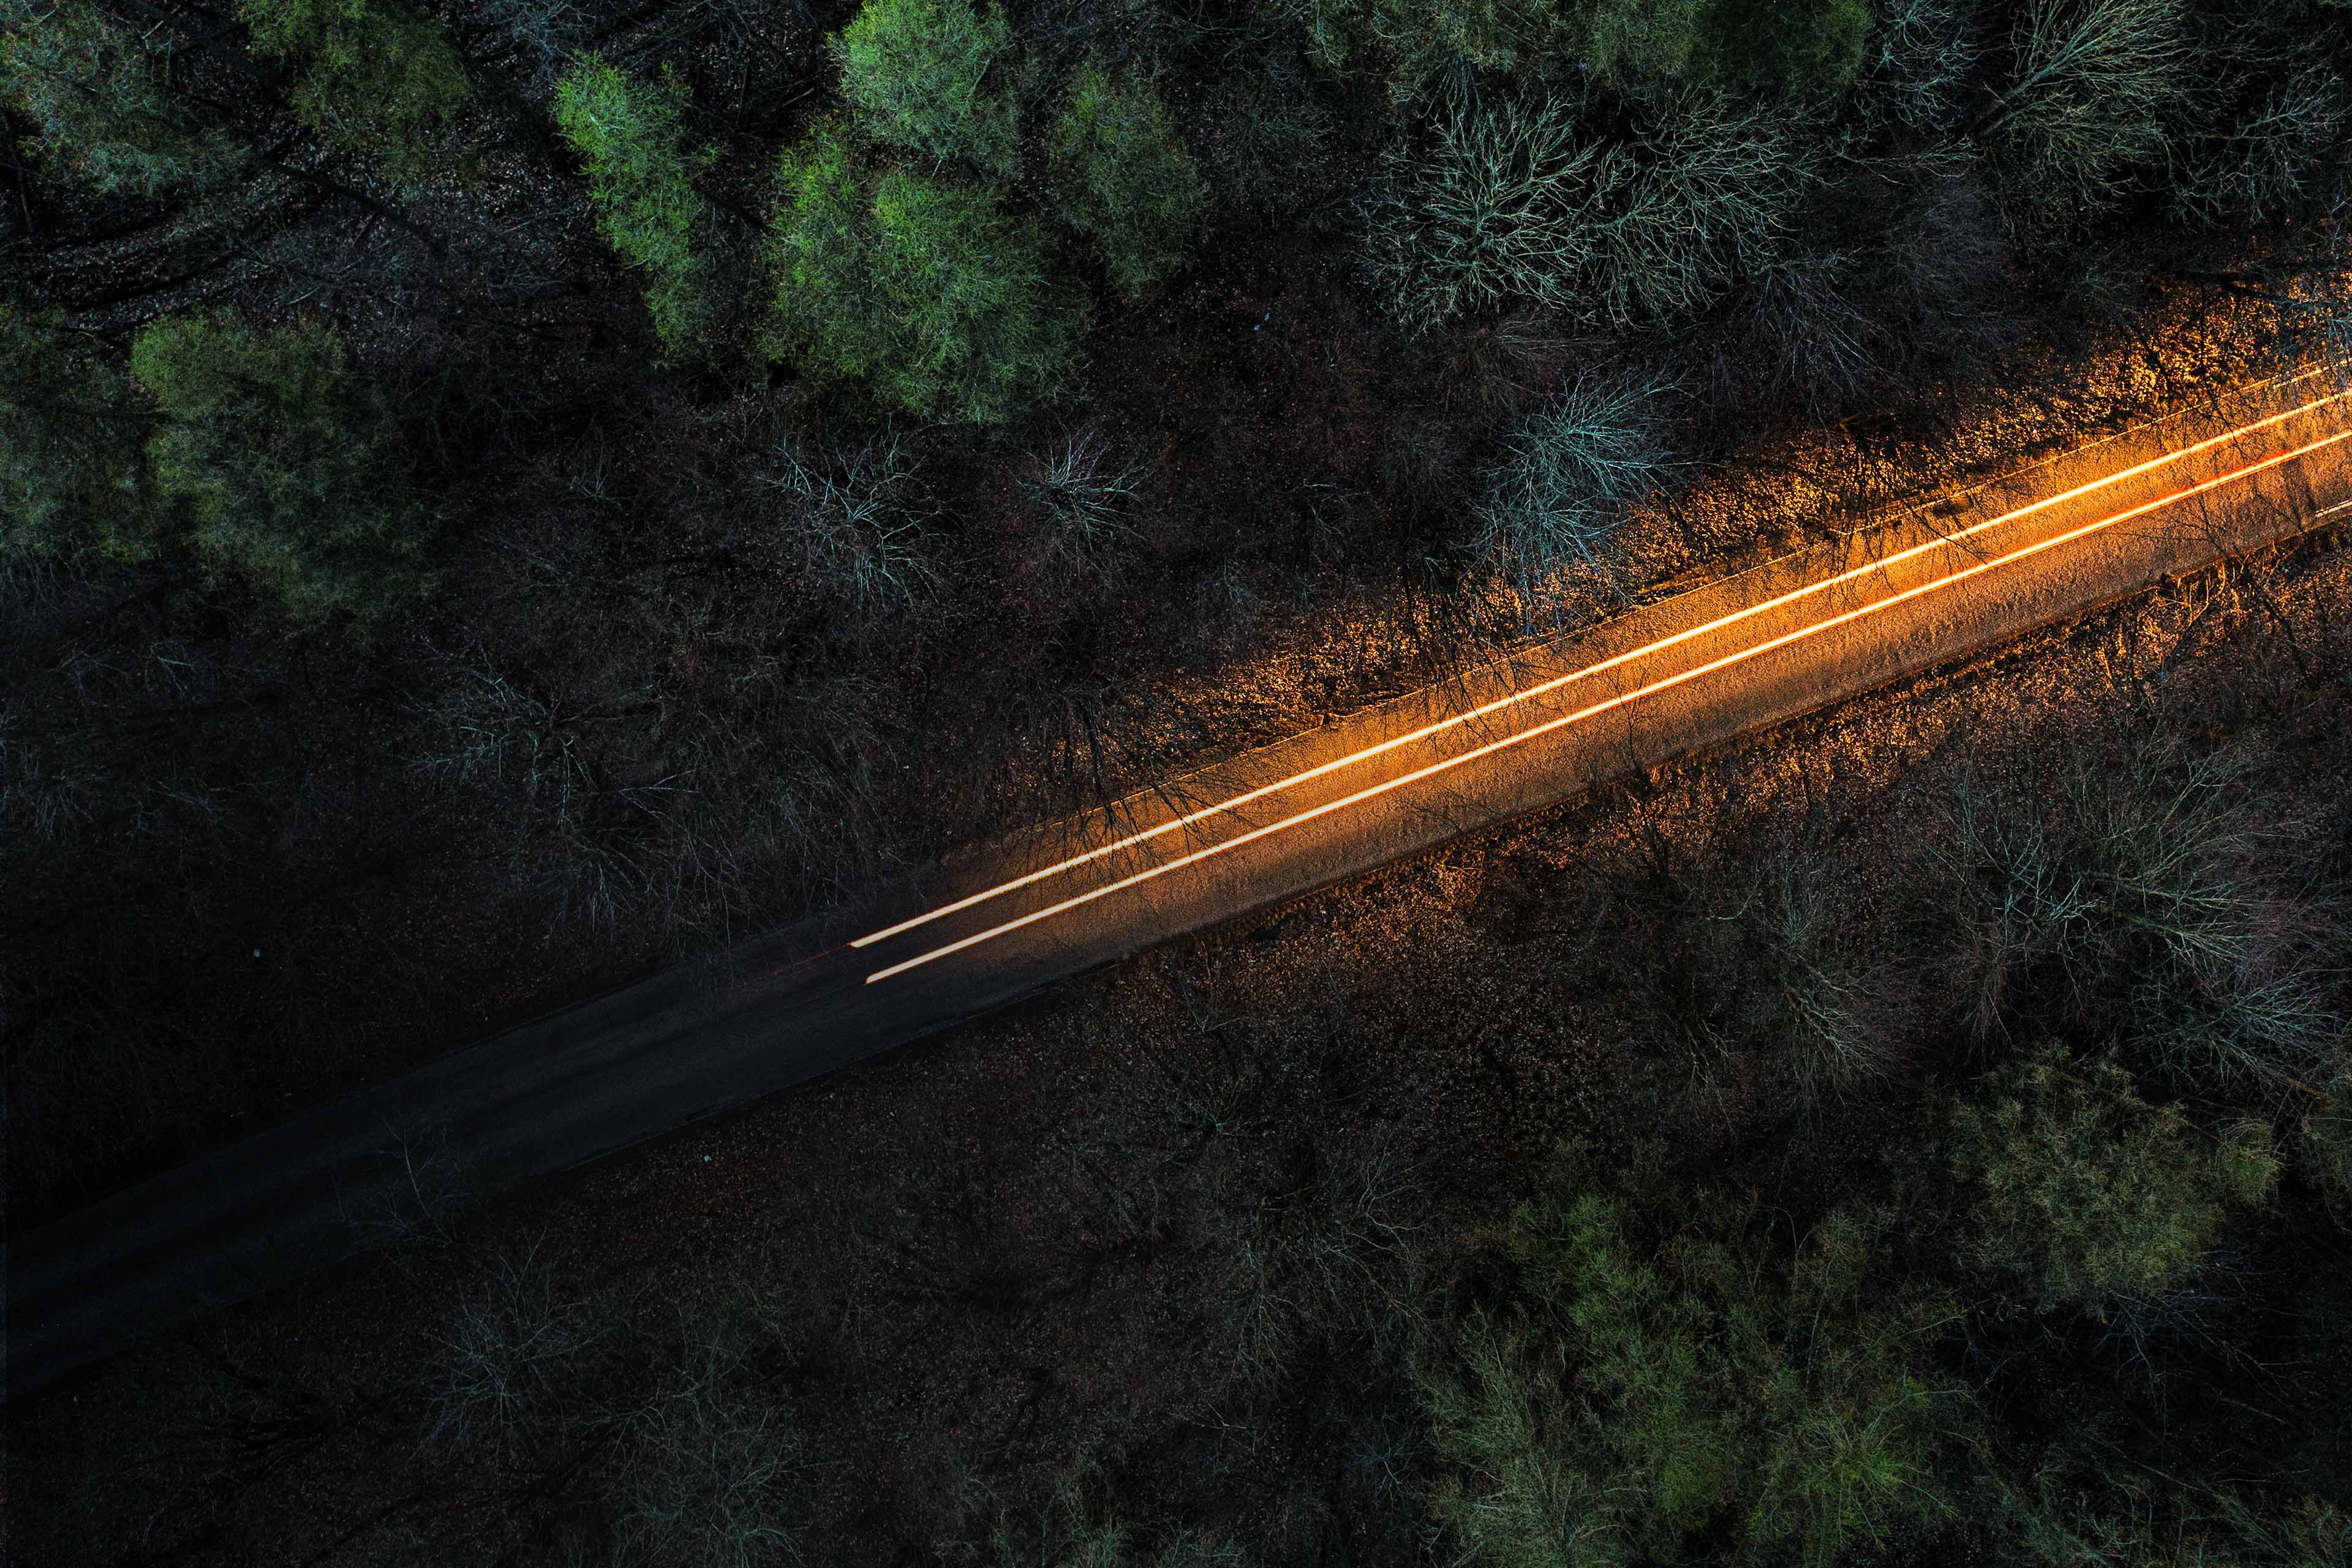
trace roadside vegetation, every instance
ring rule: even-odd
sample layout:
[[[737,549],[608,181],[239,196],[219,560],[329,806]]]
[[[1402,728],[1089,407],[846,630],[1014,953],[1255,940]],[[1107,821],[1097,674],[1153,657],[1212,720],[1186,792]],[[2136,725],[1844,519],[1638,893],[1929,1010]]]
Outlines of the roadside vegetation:
[[[2352,10],[2336,0],[0,0],[0,977],[9,1224],[19,1230],[556,1001],[801,913],[888,868],[1091,803],[1955,482],[2291,363],[2352,366]],[[2352,1068],[2347,1058],[2347,611],[2340,567],[2248,577],[2150,614],[2214,670],[2117,654],[2094,708],[1920,748],[1890,719],[1830,777],[1595,804],[1587,848],[1554,841],[1380,910],[1444,962],[1314,923],[1146,963],[1082,1008],[972,1035],[1031,1055],[991,1090],[975,1045],[857,1090],[867,1142],[798,1124],[736,1209],[604,1191],[634,1232],[455,1213],[360,1267],[379,1304],[280,1302],[204,1329],[145,1384],[11,1414],[11,1548],[28,1561],[678,1562],[1924,1562],[2338,1564],[2350,1561]]]
[[[300,1559],[462,1563],[1874,1563],[2336,1568],[2352,1540],[2352,1000],[2341,914],[2352,887],[2352,569],[2340,547],[2211,575],[1959,677],[1890,694],[1223,934],[1174,947],[890,1061],[485,1206],[416,1143],[416,1202],[374,1255],[128,1356],[11,1414],[12,1553],[26,1563]]]

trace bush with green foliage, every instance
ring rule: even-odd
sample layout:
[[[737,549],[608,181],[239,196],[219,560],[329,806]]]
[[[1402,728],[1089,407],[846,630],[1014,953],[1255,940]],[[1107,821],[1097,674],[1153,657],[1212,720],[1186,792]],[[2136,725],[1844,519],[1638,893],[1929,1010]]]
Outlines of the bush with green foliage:
[[[1701,79],[1751,90],[1796,94],[1842,91],[1854,81],[1865,59],[1874,21],[1870,0],[1714,0],[1705,17],[1695,55],[1696,74]]]
[[[558,131],[583,162],[600,234],[628,263],[650,275],[645,293],[656,336],[668,353],[687,352],[707,332],[710,308],[706,235],[709,208],[693,184],[717,157],[716,148],[688,149],[681,122],[688,94],[673,71],[667,70],[656,83],[640,83],[596,56],[577,62],[558,84],[553,110]]]
[[[1447,1365],[1427,1380],[1428,1405],[1439,1452],[1453,1468],[1433,1496],[1434,1510],[1474,1560],[1528,1568],[1589,1568],[1677,1560],[1701,1539],[1729,1539],[1748,1557],[1827,1565],[1890,1542],[1902,1530],[1948,1511],[1937,1472],[1948,1400],[1913,1368],[1927,1300],[1899,1308],[1874,1221],[1843,1215],[1826,1224],[1790,1271],[1744,1236],[1745,1216],[1708,1205],[1705,1221],[1651,1247],[1620,1202],[1570,1186],[1520,1205],[1496,1239],[1514,1282],[1499,1306],[1474,1308],[1452,1330]]]
[[[152,196],[191,185],[204,185],[232,174],[244,156],[213,115],[173,89],[171,59],[94,5],[74,0],[42,8],[32,0],[0,0],[0,101],[23,119],[26,147],[37,165],[98,194]]]
[[[156,514],[142,447],[153,418],[128,376],[100,351],[94,339],[12,306],[0,306],[0,568],[30,560],[69,559],[90,550],[126,560],[152,553]]]
[[[821,379],[865,381],[881,401],[928,418],[997,423],[1057,386],[1066,376],[1086,314],[1083,300],[1050,279],[1045,238],[1034,222],[1005,215],[995,194],[891,170],[877,178],[858,165],[837,125],[822,126],[782,158],[779,198],[771,226],[771,253],[777,279],[770,351]]]
[[[2302,1136],[2295,1150],[2299,1173],[2316,1191],[2339,1225],[2352,1230],[2352,1059],[2347,1059],[2316,1093],[2315,1102],[2303,1108]]]
[[[1093,238],[1116,290],[1132,302],[1145,300],[1178,268],[1199,230],[1207,192],[1191,154],[1171,130],[1160,95],[1146,82],[1115,82],[1097,63],[1089,62],[1074,81],[1050,137],[1058,172],[1057,202],[1066,221]]]
[[[956,159],[1001,176],[1014,173],[1019,160],[1018,105],[1006,77],[1014,67],[1009,26],[999,8],[979,12],[971,0],[867,0],[856,17],[830,44],[841,71],[841,90],[861,132],[879,142],[931,158],[936,167]]]
[[[1965,1261],[2020,1279],[2042,1310],[2070,1308],[2102,1316],[2121,1298],[2150,1300],[2179,1288],[2210,1251],[2232,1209],[2262,1201],[2280,1173],[2267,1125],[2245,1121],[2210,1135],[2175,1110],[2143,1101],[2129,1073],[2111,1058],[2077,1062],[2059,1047],[2047,1047],[1990,1075],[1946,1111],[1950,1168],[1973,1196]]]
[[[298,71],[289,100],[299,118],[330,140],[394,178],[420,178],[434,163],[428,138],[448,120],[468,89],[463,61],[443,29],[404,9],[366,0],[236,0],[236,16],[249,27],[256,53],[287,59]]]
[[[1408,329],[1423,332],[1456,317],[1522,300],[1598,329],[1686,321],[1713,304],[1735,279],[1769,259],[1813,177],[1801,144],[1784,118],[1711,93],[1685,96],[1624,137],[1588,132],[1577,100],[1506,100],[1449,113],[1425,153],[1402,147],[1387,155],[1385,182],[1366,205],[1365,275]]]
[[[276,601],[298,626],[344,615],[364,622],[389,613],[424,591],[420,557],[430,534],[431,515],[408,487],[393,418],[366,376],[354,369],[340,336],[324,325],[257,330],[223,318],[181,317],[156,321],[131,345],[131,369],[164,416],[148,448],[162,495],[184,507],[192,524],[188,540],[211,566],[236,573]]]

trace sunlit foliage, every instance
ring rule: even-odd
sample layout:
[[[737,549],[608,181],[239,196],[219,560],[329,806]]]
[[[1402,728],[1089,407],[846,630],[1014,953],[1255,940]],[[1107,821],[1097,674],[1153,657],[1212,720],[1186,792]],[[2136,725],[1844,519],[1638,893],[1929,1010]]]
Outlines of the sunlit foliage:
[[[681,121],[688,95],[673,72],[650,84],[635,80],[598,57],[579,61],[558,85],[553,113],[560,132],[583,161],[600,233],[627,262],[649,274],[646,295],[657,338],[673,353],[688,349],[704,333],[709,312],[707,259],[702,249],[708,207],[693,184],[717,156],[715,148],[688,149]]]
[[[841,71],[841,90],[864,134],[942,164],[957,159],[991,173],[1008,175],[1016,169],[1019,154],[1018,109],[1007,78],[1016,68],[1008,23],[994,5],[981,13],[970,0],[869,0],[831,45]]]
[[[861,168],[838,128],[826,125],[783,156],[770,238],[776,282],[771,350],[822,379],[864,381],[880,400],[924,417],[995,423],[1060,384],[1086,316],[1084,304],[1050,279],[1045,237],[1034,220],[1012,216],[989,190],[949,184],[897,170],[876,174]]]

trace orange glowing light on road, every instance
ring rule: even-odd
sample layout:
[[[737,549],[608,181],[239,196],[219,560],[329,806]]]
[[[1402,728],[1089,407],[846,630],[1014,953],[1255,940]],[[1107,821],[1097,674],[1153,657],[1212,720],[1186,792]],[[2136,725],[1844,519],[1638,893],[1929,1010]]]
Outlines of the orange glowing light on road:
[[[1992,558],[1555,718],[1517,733],[1455,755],[1076,895],[869,974],[865,984],[874,984],[1280,832],[1437,775],[1540,736],[1999,568],[2075,541],[2352,439],[2352,429],[2320,438],[2052,537]],[[2283,415],[2183,450],[2182,456],[2277,422]],[[2094,484],[2067,493],[2077,496],[2101,487]],[[1875,570],[1902,557],[1891,556],[1867,569]],[[2168,458],[2130,471],[2145,472]],[[2335,401],[2329,397],[2297,412]],[[1955,543],[1963,534],[1936,542]]]
[[[2012,510],[1687,629],[1427,725],[1120,838],[941,906],[853,941],[852,948],[866,947],[1123,850],[1237,809],[1266,796],[1538,698],[1565,686],[1749,619],[1938,548],[1955,545],[1971,537],[2140,476],[2337,402],[2352,394],[2340,391]],[[2308,371],[2284,384],[2317,374]]]

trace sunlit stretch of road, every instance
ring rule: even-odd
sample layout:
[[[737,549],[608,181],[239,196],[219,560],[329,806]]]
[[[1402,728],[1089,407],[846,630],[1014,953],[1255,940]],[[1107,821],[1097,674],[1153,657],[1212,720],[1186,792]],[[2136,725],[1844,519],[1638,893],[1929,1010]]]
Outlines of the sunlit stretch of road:
[[[777,931],[485,1041],[113,1196],[9,1246],[6,1364],[12,1398],[190,1313],[349,1254],[414,1203],[415,1156],[447,1162],[475,1194],[488,1194],[859,1061],[1139,949],[1360,875],[1472,831],[1899,679],[1970,658],[2166,578],[2294,534],[2352,502],[2352,399],[2309,375],[2248,391],[2021,471],[1844,540],[1638,609],[1566,643],[1542,647],[1065,823],[972,852],[831,918]]]
[[[866,984],[877,983],[1328,815],[1412,786],[1544,735],[1842,627],[2085,538],[2199,499],[2352,440],[2352,427],[2297,441],[2052,534],[2005,546],[2001,542],[2035,520],[2152,475],[2180,472],[2197,458],[2341,412],[2347,393],[2323,390],[2292,406],[1943,533],[1540,681],[1397,735],[1055,861],[856,939],[853,947],[867,948],[1051,879],[1071,878],[1110,858],[1173,835],[1206,835],[1223,824],[1238,829],[1228,836],[872,972]],[[1418,767],[1401,770],[1341,796],[1253,827],[1241,816],[1244,808],[1345,770],[1360,770],[1405,748],[1514,710],[1525,711],[1567,688],[1705,639],[1750,626],[1760,632],[1727,652]],[[1837,592],[1929,555],[1942,558],[1941,574],[1905,588],[1889,588],[1855,607],[1828,609]],[[1818,612],[1792,629],[1772,631],[1775,615],[1810,600]]]

